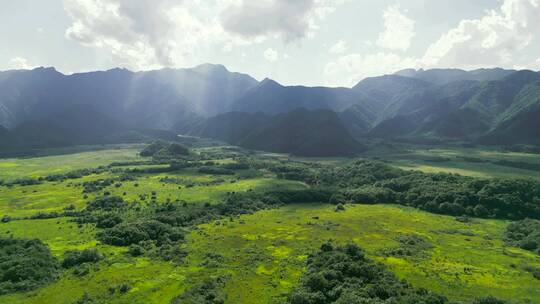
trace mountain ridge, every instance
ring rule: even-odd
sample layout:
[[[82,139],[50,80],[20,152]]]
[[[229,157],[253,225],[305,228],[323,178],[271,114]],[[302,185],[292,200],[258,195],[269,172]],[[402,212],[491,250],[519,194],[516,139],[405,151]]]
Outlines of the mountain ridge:
[[[467,71],[457,69],[403,70],[392,74],[364,79],[351,88],[333,88],[318,86],[286,86],[269,78],[258,81],[249,75],[230,71],[223,65],[204,64],[191,68],[158,70],[134,72],[123,68],[65,75],[53,68],[38,68],[31,70],[15,70],[0,72],[0,123],[4,128],[0,135],[9,139],[4,141],[31,145],[96,143],[112,134],[144,129],[171,130],[217,137],[236,143],[249,143],[244,129],[254,131],[276,120],[279,115],[298,114],[299,108],[309,112],[300,118],[308,120],[308,116],[330,117],[325,111],[335,112],[339,122],[332,122],[330,128],[359,140],[368,138],[460,140],[498,144],[537,142],[535,117],[540,102],[539,73],[527,70],[482,69]],[[300,134],[309,126],[298,125],[293,121],[282,120],[278,129],[284,124]],[[276,145],[281,139],[276,137],[272,139]],[[253,147],[265,147],[254,142]]]

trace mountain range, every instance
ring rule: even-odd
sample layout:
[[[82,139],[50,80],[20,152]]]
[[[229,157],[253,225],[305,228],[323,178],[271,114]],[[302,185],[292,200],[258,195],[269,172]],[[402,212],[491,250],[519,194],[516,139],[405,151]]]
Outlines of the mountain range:
[[[364,79],[352,88],[285,86],[271,79],[257,80],[246,74],[229,72],[223,65],[204,64],[190,69],[166,69],[142,72],[133,72],[123,69],[65,75],[52,68],[43,68],[0,72],[0,147],[8,148],[60,146],[78,144],[117,142],[140,137],[148,130],[169,130],[179,133],[213,138],[253,149],[310,156],[349,155],[362,150],[361,141],[371,138],[414,141],[456,141],[498,145],[517,144],[540,144],[540,83],[540,73],[526,70],[484,69],[469,71],[455,69],[403,70],[394,74]]]

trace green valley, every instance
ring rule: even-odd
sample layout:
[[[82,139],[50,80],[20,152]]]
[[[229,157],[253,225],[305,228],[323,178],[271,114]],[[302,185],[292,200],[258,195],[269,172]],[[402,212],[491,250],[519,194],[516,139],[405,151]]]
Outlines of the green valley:
[[[188,155],[166,155],[161,152],[144,157],[138,156],[140,146],[119,150],[105,150],[36,158],[1,160],[0,165],[19,164],[16,171],[4,174],[4,184],[0,189],[0,236],[5,239],[42,241],[59,264],[66,265],[69,254],[72,266],[60,267],[58,278],[40,286],[0,295],[1,303],[190,303],[284,303],[292,300],[291,293],[305,280],[306,262],[320,247],[329,241],[336,245],[356,244],[372,262],[415,287],[428,290],[453,303],[470,303],[487,295],[514,303],[534,303],[540,300],[539,285],[540,256],[517,243],[508,243],[506,229],[515,215],[508,215],[485,205],[485,214],[468,208],[447,209],[442,205],[433,213],[391,203],[407,204],[407,198],[401,203],[398,192],[388,197],[362,184],[395,183],[408,171],[401,171],[402,163],[435,156],[456,158],[477,156],[490,162],[507,161],[535,164],[539,161],[532,153],[498,153],[490,150],[428,149],[408,146],[405,155],[377,154],[395,168],[385,165],[366,153],[365,159],[325,158],[290,158],[286,155],[252,152],[227,146],[192,148]],[[482,163],[482,174],[467,174],[474,178],[448,179],[445,183],[468,183],[477,178],[513,177]],[[441,172],[459,172],[461,163],[450,161],[434,170]],[[434,211],[431,206],[419,204],[417,208]],[[423,173],[414,178],[431,178],[436,176]],[[498,187],[496,182],[488,182],[489,187]],[[386,205],[362,204],[378,202]],[[425,172],[434,171],[414,167]]]

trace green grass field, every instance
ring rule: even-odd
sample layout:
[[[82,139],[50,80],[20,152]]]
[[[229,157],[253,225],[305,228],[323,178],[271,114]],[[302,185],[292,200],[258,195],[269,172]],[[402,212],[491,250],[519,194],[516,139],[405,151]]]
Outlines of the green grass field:
[[[428,173],[452,173],[481,178],[520,178],[527,177],[540,178],[540,170],[536,170],[520,168],[497,164],[497,162],[503,161],[530,164],[538,166],[540,163],[540,154],[535,154],[499,151],[493,148],[461,148],[453,147],[429,148],[420,146],[404,145],[395,145],[391,147],[376,147],[365,152],[362,156],[388,161],[392,165],[405,170],[417,170]]]
[[[34,178],[63,173],[79,169],[88,168],[92,168],[105,165],[119,161],[132,161],[142,159],[138,155],[141,145],[120,145],[113,148],[95,151],[87,151],[78,153],[48,156],[32,158],[22,158],[0,159],[0,180],[8,181],[23,178]]]
[[[303,275],[306,257],[328,239],[340,244],[354,242],[364,249],[370,257],[389,266],[394,273],[418,287],[424,287],[458,301],[468,301],[475,297],[491,294],[502,299],[513,300],[515,304],[540,303],[540,283],[527,269],[540,268],[540,257],[530,252],[504,246],[502,236],[508,221],[474,219],[466,224],[451,217],[432,214],[405,207],[389,205],[346,205],[346,211],[335,212],[335,206],[324,204],[295,204],[272,210],[260,211],[254,214],[220,220],[190,228],[183,248],[188,254],[181,264],[177,264],[147,257],[134,258],[127,254],[127,248],[104,245],[96,240],[97,229],[91,224],[79,225],[66,217],[48,219],[16,220],[0,224],[0,236],[39,239],[46,243],[54,255],[61,259],[66,251],[96,247],[106,258],[92,266],[89,275],[78,277],[70,270],[64,270],[59,280],[49,285],[29,292],[0,296],[0,303],[44,303],[73,304],[86,293],[101,303],[169,303],[172,299],[206,278],[223,275],[228,279],[224,289],[228,296],[227,303],[272,303],[289,292]],[[118,177],[120,173],[105,172],[76,179],[25,186],[0,187],[0,216],[7,215],[16,218],[28,217],[41,212],[59,212],[71,204],[81,210],[93,198],[105,192],[120,196],[130,203],[155,192],[158,203],[179,199],[192,203],[217,203],[229,192],[259,191],[307,188],[302,182],[281,180],[266,172],[248,176],[203,174],[194,169],[183,169],[175,172],[154,174],[137,173],[134,180],[111,185],[83,198],[81,182]],[[506,158],[513,161],[540,162],[535,155],[449,149],[445,150],[415,150],[404,156],[384,154],[379,155],[401,168],[411,161],[410,167],[430,172],[443,171],[485,177],[516,176],[534,176],[537,172],[504,171],[487,163],[478,163],[479,169],[455,160],[467,154],[491,160]],[[36,177],[83,168],[92,168],[113,162],[139,160],[137,147],[129,146],[124,148],[26,159],[0,159],[1,178],[6,180],[29,177]],[[384,250],[398,246],[396,237],[411,234],[423,236],[433,247],[420,256],[401,258],[384,255]],[[452,160],[421,167],[421,161],[438,155]],[[319,159],[326,164],[345,163],[349,159]],[[130,285],[127,293],[110,290],[122,284]],[[219,254],[222,259],[218,262],[208,260],[209,254]],[[233,163],[233,158],[215,160],[219,163]],[[271,158],[285,158],[281,155],[262,155]],[[199,151],[213,151],[220,148],[212,148]],[[143,168],[149,166],[129,166]]]
[[[107,299],[107,303],[166,303],[186,289],[207,277],[224,274],[230,276],[225,289],[228,295],[228,303],[267,303],[289,291],[302,274],[305,258],[325,241],[331,239],[338,243],[355,242],[366,250],[370,257],[388,265],[400,277],[408,280],[416,286],[431,289],[455,300],[466,300],[476,296],[492,294],[503,299],[516,300],[520,303],[535,303],[540,301],[540,291],[537,279],[523,269],[529,266],[540,267],[540,258],[526,251],[504,247],[500,238],[507,222],[492,220],[475,220],[471,223],[461,223],[450,217],[431,214],[404,207],[376,205],[348,205],[345,212],[335,212],[333,206],[311,204],[289,206],[276,210],[264,211],[232,220],[223,220],[200,226],[190,234],[186,245],[189,255],[185,262],[179,265],[142,258],[131,258],[122,253],[123,249],[97,245],[101,252],[107,252],[108,258],[84,278],[78,278],[68,273],[59,281],[34,292],[0,297],[0,302],[13,303],[71,303],[85,291],[98,298]],[[65,250],[95,246],[94,229],[86,226],[80,228],[66,220],[17,221],[0,226],[0,234],[8,231],[16,237],[39,238],[45,241],[58,256]],[[381,250],[396,246],[395,237],[403,234],[416,234],[424,236],[434,246],[424,258],[406,259],[383,256]],[[128,282],[133,288],[127,294],[110,296],[105,287]],[[208,253],[220,253],[224,258],[224,262],[211,267],[203,266]]]

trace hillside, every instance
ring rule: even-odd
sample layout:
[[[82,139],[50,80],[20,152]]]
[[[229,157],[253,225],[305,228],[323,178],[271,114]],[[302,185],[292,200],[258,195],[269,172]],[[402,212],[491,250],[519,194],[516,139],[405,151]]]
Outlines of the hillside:
[[[431,139],[440,140],[449,139],[498,143],[536,143],[536,132],[531,130],[536,130],[534,121],[527,117],[534,116],[534,110],[538,103],[538,91],[533,84],[540,80],[540,73],[529,71],[518,71],[498,80],[488,81],[462,80],[417,90],[415,95],[402,97],[407,94],[396,93],[393,97],[399,101],[388,104],[385,110],[385,116],[368,132],[370,136],[377,137],[411,139]],[[506,140],[494,140],[494,138],[505,136]]]
[[[362,146],[351,136],[335,112],[327,110],[315,110],[297,109],[287,113],[270,116],[260,113],[247,113],[233,112],[220,115],[206,120],[194,129],[185,131],[189,135],[213,138],[244,147],[257,150],[286,153],[303,156],[340,156],[351,155],[362,150]]]
[[[52,68],[0,72],[0,125],[10,130],[3,144],[15,147],[47,147],[91,143],[106,143],[127,140],[133,130],[171,130],[184,134],[192,134],[239,143],[263,128],[272,135],[271,129],[280,130],[281,125],[292,125],[297,136],[314,136],[309,129],[313,126],[282,121],[279,126],[269,126],[275,115],[290,114],[300,108],[312,111],[323,110],[336,112],[338,123],[329,118],[332,135],[343,139],[351,136],[361,140],[367,137],[419,141],[445,141],[449,140],[501,144],[523,143],[536,145],[538,136],[535,116],[538,110],[538,89],[536,83],[540,81],[540,73],[523,70],[483,69],[471,71],[453,69],[405,70],[389,75],[364,79],[352,88],[285,86],[271,79],[260,82],[245,74],[231,72],[221,65],[204,64],[190,69],[165,69],[136,73],[122,69],[65,75]],[[252,139],[244,144],[253,147],[291,152],[296,150],[287,143],[289,138],[271,138],[285,148],[276,148]],[[350,143],[345,143],[345,148],[337,154],[350,150]],[[308,154],[305,147],[298,147],[302,154]],[[305,142],[315,142],[307,137]]]
[[[355,104],[365,104],[368,108],[371,102],[362,94],[350,89],[346,88],[307,87],[301,86],[284,86],[270,79],[265,79],[260,84],[249,91],[233,105],[233,109],[237,111],[252,113],[261,112],[268,114],[274,114],[285,113],[300,108],[305,108],[310,110],[325,109],[340,111]]]
[[[418,79],[436,84],[446,84],[451,82],[467,80],[480,81],[492,81],[501,79],[517,71],[515,70],[509,70],[498,68],[494,68],[490,69],[480,69],[469,71],[458,69],[430,69],[426,70],[422,69],[417,70],[411,69],[402,70],[395,73],[397,75]]]

